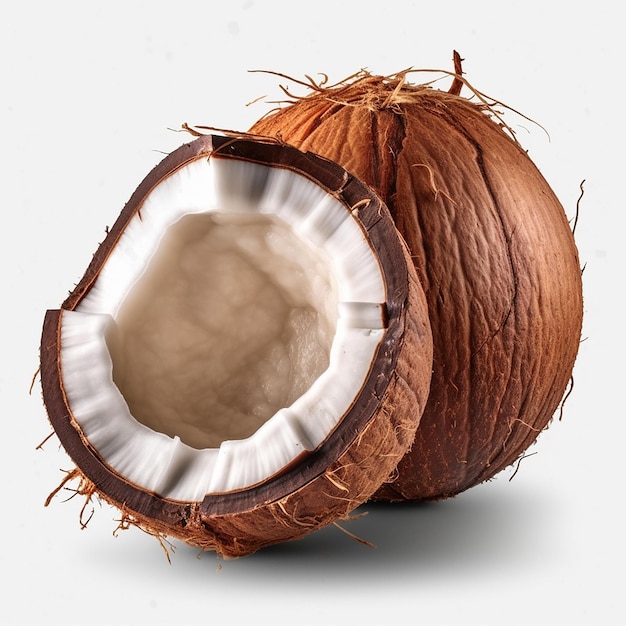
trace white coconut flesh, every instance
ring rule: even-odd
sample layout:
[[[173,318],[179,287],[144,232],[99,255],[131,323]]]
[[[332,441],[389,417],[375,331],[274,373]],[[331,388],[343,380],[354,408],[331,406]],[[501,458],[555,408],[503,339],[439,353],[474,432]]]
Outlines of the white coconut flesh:
[[[207,494],[240,490],[266,480],[327,439],[359,394],[384,333],[385,286],[378,259],[353,212],[319,185],[291,170],[235,159],[205,158],[188,163],[155,186],[122,232],[89,292],[74,310],[62,311],[60,356],[65,396],[83,436],[113,470],[143,489],[174,500],[199,501]]]

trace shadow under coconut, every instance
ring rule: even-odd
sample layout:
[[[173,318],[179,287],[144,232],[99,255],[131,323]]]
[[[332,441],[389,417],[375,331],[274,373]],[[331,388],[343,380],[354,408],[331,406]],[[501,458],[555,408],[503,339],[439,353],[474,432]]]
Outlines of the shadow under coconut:
[[[219,569],[223,574],[249,575],[262,584],[273,584],[312,575],[329,580],[349,575],[351,579],[368,578],[374,572],[393,571],[394,577],[422,572],[426,575],[470,572],[474,573],[497,567],[523,566],[524,562],[553,558],[558,549],[556,514],[558,501],[539,489],[533,492],[505,481],[491,481],[448,500],[430,503],[371,503],[363,505],[353,513],[352,519],[339,522],[341,529],[332,524],[302,539],[271,546],[243,558],[231,560],[218,559]],[[184,560],[189,556],[198,557],[214,571],[216,560],[182,545],[177,551],[173,561]]]
[[[281,577],[280,571],[292,574],[301,569],[309,574],[322,573],[325,578],[349,574],[353,577],[389,567],[397,573],[421,570],[425,572],[473,571],[508,565],[514,562],[519,565],[529,558],[536,560],[546,545],[550,544],[549,554],[554,555],[556,537],[549,534],[555,503],[546,499],[546,493],[524,491],[507,484],[501,485],[490,483],[476,487],[452,499],[430,503],[370,503],[362,506],[353,513],[353,519],[339,523],[343,531],[333,524],[300,540],[272,546],[242,559],[224,562],[224,568],[241,566],[249,570],[261,568],[266,572],[270,563],[275,576]]]

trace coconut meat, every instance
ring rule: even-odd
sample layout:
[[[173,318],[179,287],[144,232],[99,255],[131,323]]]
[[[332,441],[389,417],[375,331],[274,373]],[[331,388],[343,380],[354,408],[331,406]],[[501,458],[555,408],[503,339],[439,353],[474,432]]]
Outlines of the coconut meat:
[[[63,311],[61,325],[61,364],[65,392],[75,422],[85,438],[110,467],[138,486],[175,500],[199,501],[207,494],[249,488],[275,474],[305,452],[314,450],[326,439],[344,415],[361,388],[384,332],[385,289],[378,260],[353,213],[318,184],[291,170],[234,159],[197,158],[171,174],[154,187],[128,223],[87,295],[73,311]]]

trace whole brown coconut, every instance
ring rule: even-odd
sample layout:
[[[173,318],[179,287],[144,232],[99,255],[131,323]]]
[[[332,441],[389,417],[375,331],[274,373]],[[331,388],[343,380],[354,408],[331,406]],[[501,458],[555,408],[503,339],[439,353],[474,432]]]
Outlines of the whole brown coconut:
[[[582,320],[581,272],[574,238],[562,206],[547,182],[481,93],[474,102],[458,95],[464,83],[459,57],[456,52],[454,80],[449,92],[407,83],[409,71],[386,77],[361,72],[334,86],[319,85],[308,79],[309,94],[291,100],[253,125],[250,132],[273,137],[336,161],[376,190],[388,205],[397,227],[407,242],[427,297],[434,342],[434,368],[430,394],[413,446],[399,464],[395,480],[377,491],[376,500],[424,500],[450,497],[488,479],[519,458],[551,420],[567,388],[579,346]]]

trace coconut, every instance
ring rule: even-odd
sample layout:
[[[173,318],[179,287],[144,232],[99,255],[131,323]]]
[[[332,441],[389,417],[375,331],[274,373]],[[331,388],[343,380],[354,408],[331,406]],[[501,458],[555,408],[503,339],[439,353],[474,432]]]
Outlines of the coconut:
[[[579,345],[582,320],[581,270],[573,234],[560,201],[489,99],[473,88],[471,100],[459,95],[463,85],[470,86],[462,75],[460,57],[455,53],[454,79],[449,91],[438,90],[431,84],[411,84],[411,69],[386,77],[362,71],[334,85],[307,77],[304,95],[295,96],[284,86],[288,99],[253,125],[250,132],[272,137],[332,159],[376,190],[386,203],[411,252],[418,275],[426,293],[434,343],[433,375],[429,398],[413,446],[399,464],[396,480],[377,491],[377,500],[426,500],[450,497],[489,479],[520,458],[552,419],[568,387]]]
[[[425,297],[407,249],[384,204],[374,192],[333,162],[274,142],[210,134],[185,144],[166,157],[141,183],[98,248],[82,278],[60,307],[46,312],[40,350],[43,397],[52,426],[75,465],[67,477],[80,481],[76,490],[88,498],[95,496],[121,509],[121,527],[135,525],[161,538],[172,537],[227,557],[242,556],[269,545],[298,538],[348,515],[385,483],[412,442],[428,394],[432,365],[432,340]]]

